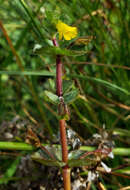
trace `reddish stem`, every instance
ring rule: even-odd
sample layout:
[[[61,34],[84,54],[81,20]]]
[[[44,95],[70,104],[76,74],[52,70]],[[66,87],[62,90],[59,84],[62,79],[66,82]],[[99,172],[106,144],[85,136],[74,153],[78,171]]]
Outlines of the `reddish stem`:
[[[61,58],[58,54],[57,56],[56,61],[57,65],[56,63],[56,88],[57,92],[56,92],[59,97],[62,96],[62,67]]]
[[[59,119],[60,133],[60,137],[62,149],[62,161],[66,163],[66,164],[63,168],[62,172],[64,184],[64,190],[71,190],[70,177],[70,168],[68,166],[68,150],[67,145],[66,130],[65,121],[66,120],[62,119],[60,121]],[[59,55],[57,55],[56,60],[56,92],[58,96],[58,97],[62,97],[63,93],[62,92],[62,67],[61,56]],[[54,46],[58,47],[58,44],[55,38],[54,37],[53,42]],[[62,111],[58,108],[59,109],[58,111],[59,115],[61,114],[60,111]]]
[[[59,121],[60,129],[60,134],[62,149],[62,159],[67,165],[68,157],[67,141],[66,134],[66,130],[65,121],[66,120],[62,119]],[[56,60],[56,88],[58,97],[62,97],[62,64],[60,55],[57,55]],[[58,44],[55,38],[54,37],[53,42],[54,46],[58,47]],[[58,110],[59,115],[60,114],[60,110]]]
[[[62,158],[63,162],[67,163],[68,161],[68,153],[67,144],[66,133],[65,120],[63,119],[59,121],[60,129],[60,134],[62,149]]]
[[[64,189],[67,190],[71,190],[71,186],[70,175],[70,168],[66,167],[64,167],[62,173],[64,181]]]
[[[59,97],[62,96],[62,66],[61,59],[60,55],[57,55],[56,60],[56,91],[58,92],[56,92]],[[58,47],[58,44],[55,38],[54,37],[53,42],[54,46]]]

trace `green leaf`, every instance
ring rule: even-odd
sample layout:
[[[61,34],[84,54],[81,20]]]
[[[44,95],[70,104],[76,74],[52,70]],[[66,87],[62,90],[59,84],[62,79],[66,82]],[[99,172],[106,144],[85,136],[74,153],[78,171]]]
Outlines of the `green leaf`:
[[[73,159],[77,159],[84,154],[84,151],[80,150],[73,150],[75,151],[71,151],[68,156],[70,160]]]
[[[47,91],[44,91],[45,96],[49,99],[47,100],[50,101],[52,103],[57,105],[59,103],[59,99],[57,95],[51,92],[46,90]]]
[[[127,167],[122,169],[116,170],[116,172],[126,174],[130,175],[130,167]]]
[[[48,145],[44,147],[49,151],[47,152],[50,152],[53,157],[57,159],[55,160],[60,160],[58,161],[62,160],[62,155],[61,146],[57,147],[52,145],[51,146]],[[43,149],[38,150],[40,151],[40,154],[43,159],[51,159],[50,155],[46,155],[48,156],[46,157],[43,156],[47,156],[44,154],[48,154],[44,151],[43,150]]]
[[[19,157],[15,160],[14,160],[10,167],[9,167],[2,178],[0,178],[0,184],[7,184],[9,179],[11,178],[9,177],[12,177],[15,173],[18,165],[21,158],[22,157]]]
[[[120,87],[115,84],[113,84],[107,81],[105,81],[101,79],[97,78],[90,77],[87,79],[89,79],[96,82],[102,84],[100,85],[104,85],[104,86],[117,92],[120,92],[118,91],[122,92],[127,95],[130,95],[130,91],[129,93],[126,89]]]
[[[129,137],[130,137],[130,131],[125,129],[117,128],[116,127],[113,131],[113,133],[117,135],[123,136],[126,137],[124,136]]]
[[[71,91],[66,93],[63,95],[65,103],[68,104],[72,103],[77,97],[78,95],[78,89],[75,89]]]
[[[51,72],[47,71],[23,71],[25,72],[21,71],[0,71],[0,74],[11,75],[20,75],[24,76],[22,75],[35,76],[48,76],[46,77],[52,76],[50,77],[55,76],[55,74]]]
[[[0,150],[21,150],[30,151],[31,149],[31,151],[36,149],[37,148],[29,144],[20,142],[3,142],[5,141],[1,142],[0,140]]]
[[[55,92],[56,87],[55,82],[55,80],[51,78],[48,79],[49,89],[53,92]]]
[[[68,92],[72,87],[74,85],[73,81],[69,80],[63,80],[63,94]]]
[[[35,154],[31,156],[32,159],[44,165],[49,166],[56,166],[61,168],[61,167],[65,166],[65,163],[61,161],[57,160],[46,160],[42,158],[39,154]]]
[[[66,56],[64,55],[69,56],[79,56],[83,55],[87,53],[87,51],[78,51],[74,50],[62,49],[59,47],[54,47],[56,46],[52,47],[51,46],[49,47],[44,47],[40,49],[37,49],[35,52],[35,54],[46,55],[61,55]]]
[[[32,13],[32,9],[28,6],[24,0],[20,0],[21,5],[22,5],[26,12],[28,16],[31,20],[33,24],[35,29],[41,38],[42,40],[44,38],[45,34],[47,34],[44,29],[43,31],[40,23],[39,20],[35,17],[33,11]],[[44,42],[45,44],[45,41]]]
[[[96,163],[97,162],[91,159],[79,159],[81,160],[75,159],[70,159],[68,162],[69,167],[79,167],[86,166],[90,166]]]
[[[120,92],[126,94],[126,95],[130,95],[130,92],[127,90],[118,86],[115,84],[113,84],[107,81],[97,78],[86,76],[80,75],[76,75],[70,74],[72,75],[66,75],[68,76],[72,78],[72,77],[76,78],[80,78],[86,80],[87,79],[95,82],[106,87],[107,88],[108,88],[114,91],[115,93],[116,91],[116,94]]]

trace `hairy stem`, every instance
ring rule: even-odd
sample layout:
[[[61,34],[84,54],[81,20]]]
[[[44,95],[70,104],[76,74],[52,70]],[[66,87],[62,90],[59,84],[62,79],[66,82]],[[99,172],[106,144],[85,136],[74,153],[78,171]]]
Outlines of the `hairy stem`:
[[[63,168],[62,172],[64,185],[64,190],[71,190],[70,172],[70,168],[68,166],[68,150],[67,143],[66,130],[66,126],[65,119],[61,119],[60,121],[59,119],[60,133],[60,137],[62,149],[62,161],[66,163],[66,164]],[[61,97],[63,100],[62,94],[63,96],[62,87],[62,67],[61,56],[59,55],[57,55],[56,60],[56,92],[59,98],[59,101]],[[54,46],[58,46],[58,44],[55,38],[54,37],[53,42]],[[59,115],[61,115],[60,111],[61,111],[59,107],[58,106],[58,111]]]
[[[67,165],[68,159],[68,151],[67,144],[66,133],[65,120],[63,119],[59,121],[60,129],[60,137],[62,148],[62,161],[66,163]]]

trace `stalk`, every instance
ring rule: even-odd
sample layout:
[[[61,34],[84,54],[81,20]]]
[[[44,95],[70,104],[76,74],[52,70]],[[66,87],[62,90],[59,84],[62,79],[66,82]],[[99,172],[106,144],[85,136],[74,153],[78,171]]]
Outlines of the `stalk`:
[[[22,142],[12,142],[0,141],[0,150],[19,150],[23,151],[21,150],[28,151],[34,151],[38,149],[32,145]],[[130,156],[130,148],[120,147],[116,148],[113,148],[112,153],[113,151],[114,155],[121,156]],[[87,151],[87,152],[96,150],[96,147],[86,146],[81,146],[79,150],[84,151],[84,152]],[[55,145],[57,144],[53,145],[55,147],[60,148],[59,145]],[[49,144],[41,144],[44,146],[49,146]],[[69,150],[69,147],[68,148]]]
[[[68,166],[68,149],[67,145],[66,128],[66,124],[65,119],[60,119],[59,122],[60,132],[60,136],[62,151],[62,161],[66,163],[66,164],[62,169],[63,180],[64,186],[64,190],[71,190],[70,172],[70,168]],[[58,98],[59,96],[59,100],[62,99],[63,101],[62,82],[62,66],[61,57],[62,56],[58,55],[56,57],[56,91]],[[57,46],[58,48],[58,44],[55,38],[54,37],[53,42],[54,46]],[[58,107],[58,114],[61,116],[62,115],[61,110],[59,105]]]

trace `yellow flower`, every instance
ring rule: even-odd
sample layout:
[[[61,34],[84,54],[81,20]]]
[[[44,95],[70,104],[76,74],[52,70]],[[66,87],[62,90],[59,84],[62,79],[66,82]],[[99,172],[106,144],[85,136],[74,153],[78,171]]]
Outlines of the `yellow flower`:
[[[78,33],[77,28],[75,27],[68,26],[68,25],[59,20],[56,26],[57,29],[59,33],[59,40],[60,40],[64,37],[65,40],[70,40],[76,37]]]

